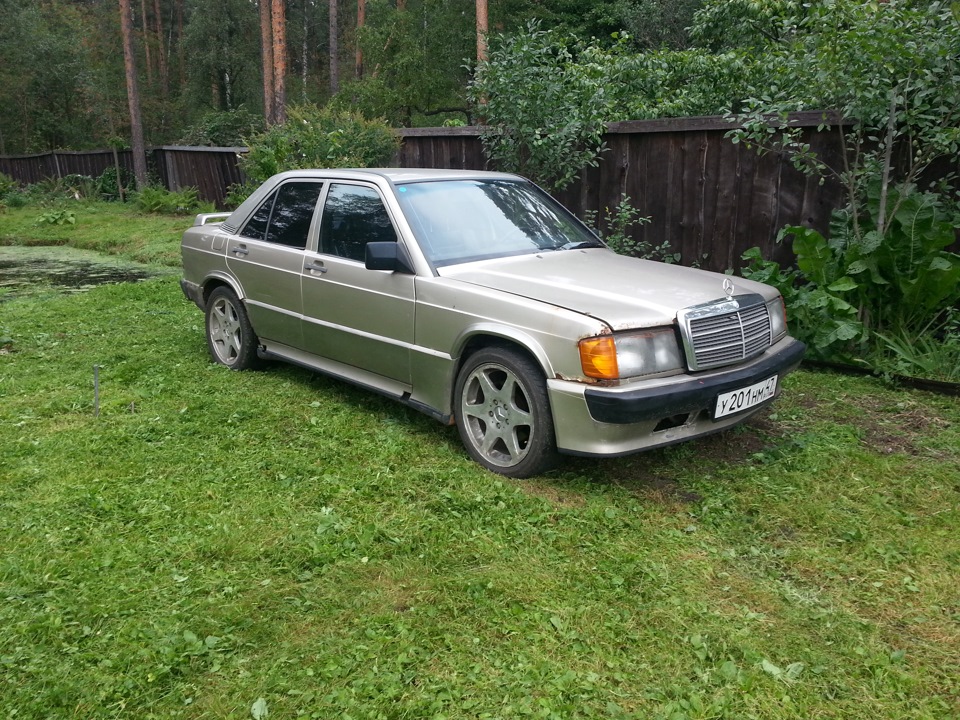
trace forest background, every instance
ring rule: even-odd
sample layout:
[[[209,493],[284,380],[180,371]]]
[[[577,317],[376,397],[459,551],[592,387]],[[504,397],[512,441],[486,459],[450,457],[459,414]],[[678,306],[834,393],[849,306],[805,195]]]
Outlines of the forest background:
[[[287,0],[281,4],[285,15],[286,99],[293,104],[338,102],[398,126],[422,126],[475,120],[465,92],[475,60],[476,8],[473,0]],[[129,121],[120,20],[116,0],[0,0],[4,22],[0,24],[0,101],[7,110],[0,118],[0,155],[58,149],[82,149],[129,143]],[[258,128],[264,105],[259,7],[253,0],[131,0],[145,140],[149,144],[235,144],[240,134]],[[652,0],[489,0],[489,26],[492,32],[522,29],[532,18],[577,37],[596,37],[613,44],[612,33],[627,30],[635,47],[686,47],[690,41],[686,30],[701,3],[695,0],[669,3]]]

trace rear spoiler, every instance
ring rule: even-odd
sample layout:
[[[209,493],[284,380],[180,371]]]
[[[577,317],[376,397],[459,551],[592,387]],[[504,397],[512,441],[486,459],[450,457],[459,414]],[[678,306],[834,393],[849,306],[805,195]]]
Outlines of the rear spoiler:
[[[210,222],[222,222],[232,214],[228,212],[223,212],[221,213],[212,213],[198,214],[194,221],[193,226],[201,226],[209,223]]]

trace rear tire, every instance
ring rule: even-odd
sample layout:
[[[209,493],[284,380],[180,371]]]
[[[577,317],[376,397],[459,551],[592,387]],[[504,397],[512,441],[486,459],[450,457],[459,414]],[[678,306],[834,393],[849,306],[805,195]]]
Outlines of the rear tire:
[[[540,474],[554,466],[557,461],[553,422],[543,374],[538,366],[522,353],[506,348],[493,347],[480,350],[468,358],[459,372],[455,388],[456,423],[464,446],[473,459],[489,470],[509,477],[525,478]]]
[[[257,353],[258,340],[249,321],[244,305],[230,288],[222,286],[215,289],[210,295],[206,304],[206,333],[209,350],[213,361],[235,370],[242,370],[256,367],[259,359]]]

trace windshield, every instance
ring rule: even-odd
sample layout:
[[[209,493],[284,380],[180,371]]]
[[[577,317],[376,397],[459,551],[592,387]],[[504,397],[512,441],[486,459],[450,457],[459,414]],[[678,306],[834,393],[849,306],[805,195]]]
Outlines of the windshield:
[[[454,180],[409,183],[398,186],[399,201],[423,251],[435,267],[491,258],[585,247],[605,247],[598,239],[558,203],[528,182],[504,180]]]

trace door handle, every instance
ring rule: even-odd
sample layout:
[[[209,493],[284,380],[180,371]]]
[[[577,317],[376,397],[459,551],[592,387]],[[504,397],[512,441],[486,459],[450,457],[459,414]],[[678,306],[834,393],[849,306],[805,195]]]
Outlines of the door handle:
[[[324,267],[323,263],[312,262],[305,264],[305,269],[311,272],[323,273],[327,273],[327,268]]]
[[[249,252],[246,246],[237,246],[230,251],[237,256],[245,256],[249,254]]]

